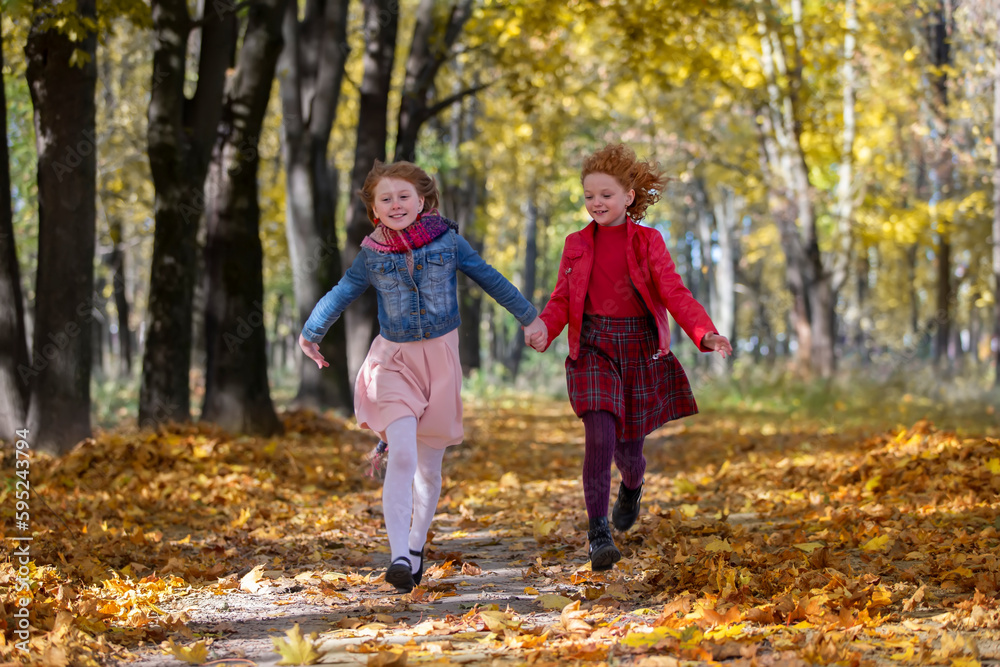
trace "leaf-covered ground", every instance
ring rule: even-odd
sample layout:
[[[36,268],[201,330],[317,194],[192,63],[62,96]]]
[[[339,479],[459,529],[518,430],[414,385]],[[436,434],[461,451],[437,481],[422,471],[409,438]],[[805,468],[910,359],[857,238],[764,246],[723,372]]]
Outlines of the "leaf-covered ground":
[[[649,439],[647,483],[641,520],[628,534],[615,537],[626,558],[610,573],[591,573],[586,560],[586,523],[581,487],[582,427],[564,403],[500,399],[466,407],[467,442],[446,456],[445,482],[423,586],[401,597],[381,581],[388,560],[377,485],[360,473],[371,436],[346,423],[302,413],[285,414],[288,433],[279,439],[232,438],[202,426],[145,434],[105,433],[59,460],[32,459],[31,627],[30,660],[43,665],[140,664],[276,664],[279,659],[377,665],[527,663],[794,665],[987,665],[1000,661],[1000,499],[1000,439],[939,431],[925,421],[885,432],[707,413],[660,430]],[[23,663],[27,657],[15,647],[18,566],[7,539],[0,574],[0,660]],[[14,455],[5,447],[0,507],[6,537],[14,537]]]

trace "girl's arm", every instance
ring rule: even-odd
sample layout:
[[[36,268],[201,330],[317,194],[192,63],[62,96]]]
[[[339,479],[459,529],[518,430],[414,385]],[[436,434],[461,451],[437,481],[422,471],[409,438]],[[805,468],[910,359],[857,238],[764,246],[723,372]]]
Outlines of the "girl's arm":
[[[702,352],[709,352],[715,349],[704,345],[705,336],[710,333],[717,334],[716,328],[704,308],[693,296],[689,290],[683,283],[661,235],[657,233],[650,235],[650,246],[649,259],[652,276],[664,304],[674,319]]]
[[[301,337],[311,343],[319,343],[333,324],[337,321],[345,309],[363,293],[369,285],[364,252],[358,254],[353,263],[338,283],[316,304],[302,330]]]
[[[522,326],[528,326],[538,315],[537,309],[523,296],[517,288],[495,269],[483,260],[480,256],[461,235],[456,234],[458,247],[458,268],[484,289],[489,295],[512,314]]]
[[[567,256],[565,243],[561,258],[556,285],[549,299],[540,316],[547,328],[548,339],[545,346],[538,351],[544,352],[561,332],[568,322],[569,316],[569,274],[570,262]]]

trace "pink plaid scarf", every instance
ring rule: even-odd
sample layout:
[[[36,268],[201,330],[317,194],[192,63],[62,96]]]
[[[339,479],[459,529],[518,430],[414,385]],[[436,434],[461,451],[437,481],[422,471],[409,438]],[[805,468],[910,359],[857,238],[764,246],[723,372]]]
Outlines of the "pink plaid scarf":
[[[435,208],[419,215],[416,221],[404,229],[399,231],[393,230],[380,222],[374,231],[363,239],[361,246],[379,253],[405,253],[428,244],[443,234],[450,228],[457,231],[457,224],[441,216]]]

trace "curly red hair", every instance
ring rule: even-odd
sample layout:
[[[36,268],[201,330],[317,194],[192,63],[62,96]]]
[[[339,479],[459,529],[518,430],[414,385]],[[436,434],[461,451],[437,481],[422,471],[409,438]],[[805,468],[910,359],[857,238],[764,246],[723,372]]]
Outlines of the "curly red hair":
[[[424,198],[422,213],[438,208],[439,194],[435,179],[422,169],[411,162],[401,161],[387,164],[377,160],[368,174],[362,187],[357,193],[366,207],[368,218],[376,225],[376,218],[373,206],[376,186],[384,178],[393,178],[407,181],[413,185],[418,195]]]
[[[657,162],[648,160],[640,161],[634,151],[623,143],[609,144],[587,157],[583,163],[581,181],[589,175],[595,173],[607,174],[615,179],[626,191],[635,190],[634,201],[626,208],[629,215],[636,223],[644,218],[646,209],[659,200],[669,178],[665,176]]]

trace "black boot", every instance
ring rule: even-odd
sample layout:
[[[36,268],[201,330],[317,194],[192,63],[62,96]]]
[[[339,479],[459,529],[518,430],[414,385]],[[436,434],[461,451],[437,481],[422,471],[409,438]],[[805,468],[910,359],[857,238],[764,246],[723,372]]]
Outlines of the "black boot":
[[[611,569],[614,564],[621,559],[621,554],[614,544],[606,516],[593,519],[590,519],[588,535],[589,543],[589,554],[593,571],[599,571]]]
[[[620,485],[617,499],[613,507],[612,516],[612,522],[615,528],[620,531],[626,531],[633,526],[640,512],[640,503],[643,491],[644,483],[641,482],[639,488],[632,490],[628,489],[623,482]]]

